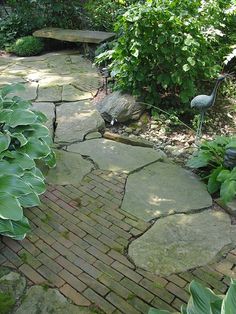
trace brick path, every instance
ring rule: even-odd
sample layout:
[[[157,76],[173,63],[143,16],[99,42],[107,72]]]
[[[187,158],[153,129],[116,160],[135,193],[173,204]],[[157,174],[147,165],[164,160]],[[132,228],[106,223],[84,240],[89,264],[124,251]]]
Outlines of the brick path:
[[[20,243],[4,237],[0,245],[0,264],[16,268],[22,272],[28,279],[30,284],[45,284],[59,289],[64,295],[72,300],[75,304],[84,306],[95,305],[106,313],[123,313],[128,314],[147,313],[150,305],[163,309],[179,310],[181,305],[188,300],[188,284],[194,278],[221,294],[226,292],[229,282],[229,277],[235,278],[236,249],[233,250],[220,262],[183,273],[162,278],[135,267],[125,256],[127,246],[130,240],[144,232],[151,225],[132,216],[119,208],[123,197],[126,175],[99,170],[95,170],[84,178],[83,182],[78,188],[71,185],[65,186],[49,186],[47,192],[42,198],[42,205],[28,210],[26,214],[32,224],[32,234]]]

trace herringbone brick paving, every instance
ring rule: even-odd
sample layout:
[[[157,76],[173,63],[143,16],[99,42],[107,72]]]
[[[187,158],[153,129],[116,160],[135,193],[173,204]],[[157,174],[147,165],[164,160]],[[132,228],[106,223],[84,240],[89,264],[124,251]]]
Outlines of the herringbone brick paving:
[[[41,199],[42,205],[29,209],[26,214],[31,222],[32,232],[27,238],[20,242],[5,238],[0,243],[0,265],[4,265],[19,269],[28,278],[29,284],[46,284],[59,289],[61,293],[72,300],[75,304],[83,306],[95,305],[106,313],[123,313],[128,314],[147,313],[150,305],[162,309],[179,310],[181,305],[188,300],[188,284],[194,278],[211,288],[216,292],[221,294],[226,292],[229,284],[229,277],[235,278],[236,249],[232,250],[224,259],[214,264],[194,269],[184,273],[163,278],[136,268],[132,262],[126,256],[126,250],[130,240],[140,235],[151,225],[119,209],[123,197],[126,175],[121,173],[114,173],[107,171],[95,170],[85,177],[81,185],[77,187],[71,185],[63,186],[49,186],[47,191]]]

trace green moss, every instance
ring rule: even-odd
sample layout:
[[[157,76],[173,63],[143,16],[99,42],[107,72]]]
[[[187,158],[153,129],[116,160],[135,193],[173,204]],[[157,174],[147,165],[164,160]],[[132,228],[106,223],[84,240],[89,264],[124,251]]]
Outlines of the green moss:
[[[4,293],[0,292],[0,314],[6,314],[10,312],[10,311],[13,307],[15,303],[15,299],[13,297],[10,293]]]
[[[45,223],[47,223],[52,220],[52,218],[51,214],[47,213],[45,213],[45,217],[40,219],[42,220],[41,221]]]
[[[69,240],[69,232],[70,231],[66,230],[65,231],[60,233],[62,237],[68,240]]]
[[[25,252],[19,255],[23,263],[27,264],[28,260],[28,257],[26,253]]]
[[[9,52],[12,52],[19,56],[33,56],[38,54],[42,52],[44,48],[44,46],[42,40],[39,38],[31,36],[28,36],[20,38],[9,48]]]

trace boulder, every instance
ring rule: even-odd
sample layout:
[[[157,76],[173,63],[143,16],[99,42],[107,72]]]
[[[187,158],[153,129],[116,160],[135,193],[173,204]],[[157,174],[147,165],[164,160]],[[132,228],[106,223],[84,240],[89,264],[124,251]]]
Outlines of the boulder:
[[[140,116],[144,110],[143,106],[139,104],[133,96],[116,91],[116,92],[113,93],[107,96],[97,104],[97,108],[100,113],[104,119],[106,121],[110,122],[114,119],[117,122],[124,122],[130,120],[135,120],[139,119]]]

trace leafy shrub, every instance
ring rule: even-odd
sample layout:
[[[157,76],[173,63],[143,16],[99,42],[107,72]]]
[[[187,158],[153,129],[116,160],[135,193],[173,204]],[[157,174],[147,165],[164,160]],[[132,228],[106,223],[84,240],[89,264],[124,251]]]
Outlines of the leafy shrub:
[[[16,42],[7,50],[14,53],[19,56],[33,56],[38,54],[42,52],[44,48],[44,46],[43,41],[39,38],[31,36],[28,36],[17,39]]]
[[[23,207],[30,207],[39,205],[40,201],[38,195],[45,193],[45,187],[44,178],[41,172],[35,164],[35,160],[41,160],[47,165],[51,167],[55,166],[55,156],[50,147],[52,141],[49,134],[49,130],[43,125],[47,119],[42,113],[30,110],[31,104],[16,97],[11,98],[6,95],[13,91],[12,86],[1,89],[0,94],[0,234],[11,237],[18,240],[23,239],[30,228],[28,220],[23,213]]]
[[[226,11],[230,6],[230,1],[213,0],[208,3],[201,0],[188,1],[156,0],[150,0],[143,4],[139,4],[129,7],[125,13],[119,19],[115,29],[120,36],[114,49],[106,55],[102,55],[104,60],[107,56],[113,60],[110,67],[116,80],[116,87],[120,89],[143,97],[150,104],[161,102],[161,96],[179,97],[180,102],[187,103],[196,92],[200,80],[204,80],[215,77],[221,69],[223,58],[229,51],[229,42],[222,44],[224,25],[224,21],[230,21],[234,17]]]
[[[204,287],[199,283],[193,280],[190,284],[189,288],[190,294],[190,298],[187,306],[181,306],[181,314],[231,314],[235,313],[236,305],[236,281],[231,279],[231,283],[226,295],[224,296],[220,295],[216,295],[212,290]],[[159,310],[153,308],[150,309],[148,314],[170,314],[172,312]]]
[[[112,0],[90,0],[84,3],[86,4],[84,5],[86,14],[89,18],[91,25],[93,29],[108,31],[113,31],[114,27],[114,24],[118,16],[124,13],[128,6],[131,4],[144,2],[145,1],[139,0],[126,0],[122,1],[116,0],[110,1]]]
[[[236,193],[236,166],[230,171],[224,164],[225,154],[227,149],[232,148],[236,148],[236,137],[227,137],[221,136],[212,141],[206,141],[202,143],[198,151],[191,158],[188,162],[187,165],[192,168],[197,169],[201,169],[207,180],[207,186],[209,193],[214,193],[220,190],[220,196],[223,202],[226,203],[230,201],[235,197]]]
[[[31,35],[33,31],[45,27],[57,27],[77,29],[83,27],[86,22],[85,16],[82,9],[82,0],[73,0],[69,1],[63,0],[37,0],[39,1],[31,0],[23,0],[19,1],[13,0],[8,0],[7,4],[11,7],[12,11],[9,15],[0,20],[0,48],[3,48],[12,44],[16,39],[24,36]]]

